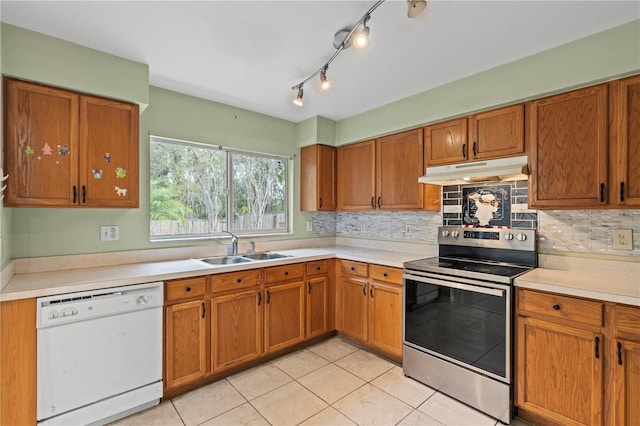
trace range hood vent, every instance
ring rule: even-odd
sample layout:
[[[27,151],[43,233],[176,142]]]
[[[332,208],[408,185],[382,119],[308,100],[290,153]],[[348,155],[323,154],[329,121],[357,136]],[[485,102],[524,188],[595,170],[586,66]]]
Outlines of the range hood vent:
[[[528,179],[528,175],[527,156],[514,157],[449,165],[432,167],[426,167],[426,174],[417,180],[421,183],[440,185],[465,184],[475,182],[508,181]]]

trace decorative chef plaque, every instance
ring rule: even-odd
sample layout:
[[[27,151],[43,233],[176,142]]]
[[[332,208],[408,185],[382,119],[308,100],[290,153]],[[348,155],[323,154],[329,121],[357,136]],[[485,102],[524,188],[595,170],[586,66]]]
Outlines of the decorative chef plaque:
[[[511,189],[510,185],[496,185],[498,186],[462,187],[462,204],[463,224],[480,227],[509,227],[510,223],[511,199],[510,195]]]

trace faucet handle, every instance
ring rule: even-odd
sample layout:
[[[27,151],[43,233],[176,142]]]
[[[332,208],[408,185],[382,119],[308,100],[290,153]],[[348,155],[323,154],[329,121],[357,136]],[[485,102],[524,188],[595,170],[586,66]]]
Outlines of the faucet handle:
[[[256,249],[255,245],[255,241],[250,241],[251,247],[249,253],[255,253]]]

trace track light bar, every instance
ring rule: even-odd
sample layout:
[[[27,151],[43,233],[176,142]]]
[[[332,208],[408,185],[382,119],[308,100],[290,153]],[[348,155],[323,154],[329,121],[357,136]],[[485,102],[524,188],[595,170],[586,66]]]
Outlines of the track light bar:
[[[354,44],[359,48],[367,48],[370,29],[367,24],[371,17],[371,13],[379,7],[385,0],[379,0],[351,27],[346,27],[339,30],[335,33],[334,38],[333,45],[336,50],[323,66],[299,83],[292,87],[293,90],[297,90],[297,96],[292,102],[298,106],[303,106],[303,85],[318,75],[320,75],[321,84],[320,85],[321,90],[328,90],[332,84],[327,78],[326,73],[329,66],[343,50],[349,48]],[[410,18],[414,18],[423,12],[427,4],[426,0],[406,0],[408,5],[407,16]]]

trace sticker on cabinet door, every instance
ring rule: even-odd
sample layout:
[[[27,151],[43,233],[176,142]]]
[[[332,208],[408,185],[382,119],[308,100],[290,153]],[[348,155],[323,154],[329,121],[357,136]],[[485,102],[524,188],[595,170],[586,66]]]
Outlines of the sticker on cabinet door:
[[[125,178],[127,173],[126,169],[125,169],[121,167],[117,167],[115,170],[116,176],[116,178]]]
[[[92,173],[94,179],[100,179],[102,178],[103,170],[99,169],[100,170],[95,169],[91,169]]]
[[[106,162],[109,163],[110,163],[112,158],[109,152],[105,153],[103,157]]]
[[[34,153],[34,151],[32,147],[31,146],[27,146],[25,149],[25,154],[28,155],[33,155]]]
[[[45,155],[52,155],[53,150],[52,149],[48,144],[48,143],[45,142],[45,144],[43,148],[42,149],[42,154]]]
[[[57,145],[58,153],[61,156],[66,156],[70,153],[69,148],[67,144],[63,144],[65,145]]]
[[[117,196],[126,196],[128,191],[127,188],[120,188],[119,186],[115,186],[115,189]]]

